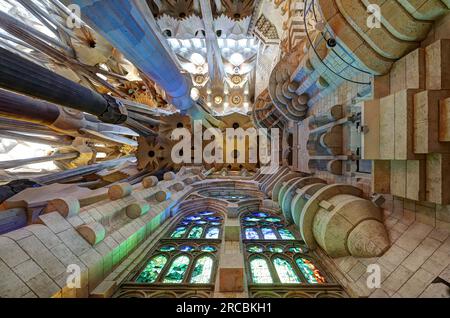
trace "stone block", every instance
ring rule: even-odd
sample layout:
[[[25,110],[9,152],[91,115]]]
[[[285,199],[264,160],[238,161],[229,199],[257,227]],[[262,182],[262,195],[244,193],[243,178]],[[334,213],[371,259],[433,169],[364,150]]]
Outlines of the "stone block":
[[[393,271],[401,264],[404,259],[408,256],[409,252],[398,246],[399,245],[393,244],[390,248],[383,256],[379,258],[378,263],[386,268],[391,271]]]
[[[419,246],[402,262],[402,266],[414,272],[418,270],[424,263],[434,252],[441,244],[439,241],[433,239],[429,238],[425,238]]]
[[[391,184],[391,162],[388,160],[374,160],[372,163],[372,191],[375,193],[380,193],[384,194],[391,192],[390,182]]]
[[[16,266],[24,262],[30,258],[16,242],[9,238],[0,236],[0,259],[7,264],[11,268]]]
[[[407,67],[406,62],[406,57],[399,59],[398,61],[394,63],[390,72],[390,94],[393,94],[406,89],[407,88],[406,83],[407,85],[406,72]]]
[[[361,137],[362,139],[362,159],[367,160],[380,159],[380,102],[379,98],[374,100],[364,102],[362,108],[362,125],[366,128]]]
[[[425,80],[426,76],[425,67],[425,51],[423,48],[419,48],[408,54],[405,58],[406,60],[406,88],[411,89],[425,89]]]
[[[77,228],[78,233],[90,244],[93,246],[101,242],[105,238],[106,234],[106,230],[103,225],[97,222],[93,222],[95,223],[86,224],[81,226]]]
[[[441,39],[426,47],[426,89],[431,90],[450,89],[450,58],[449,60],[450,52],[450,39]]]
[[[427,201],[439,204],[444,205],[450,204],[450,154],[428,154],[426,162],[426,199]]]
[[[399,295],[406,298],[415,298],[419,296],[428,286],[432,282],[435,277],[434,275],[428,272],[423,269],[419,269],[398,291]]]
[[[43,272],[28,281],[27,284],[30,288],[38,297],[43,298],[48,298],[55,297],[60,291],[61,290],[59,286],[47,275]]]
[[[72,228],[71,224],[58,212],[50,212],[52,213],[47,213],[40,216],[39,217],[39,222],[42,224],[46,225],[49,229],[55,233],[59,233],[70,228]]]
[[[0,284],[0,298],[17,298],[21,297],[30,292],[30,290],[16,274],[0,259],[0,271],[1,275]]]
[[[426,188],[425,184],[426,180],[426,160],[407,160],[406,177],[406,198],[417,201],[421,201],[425,200],[426,196]]]
[[[39,265],[34,262],[34,261],[30,259],[13,268],[13,270],[18,277],[23,281],[26,282],[30,280],[32,278],[43,272],[43,271]]]
[[[421,91],[417,90],[409,90],[398,91],[395,95],[395,127],[394,131],[395,153],[395,160],[401,160],[418,159],[414,152],[414,95]]]
[[[87,242],[79,235],[75,229],[69,229],[65,231],[58,234],[58,236],[69,249],[77,256],[79,256],[87,251],[91,248],[88,242]]]
[[[401,265],[400,265],[389,275],[387,279],[382,282],[381,287],[391,298],[401,287],[413,274],[413,272],[406,268]]]
[[[439,137],[439,119],[440,115],[439,110],[439,106],[440,100],[450,96],[450,91],[446,90],[442,90],[440,91],[425,91],[415,94],[414,99],[414,152],[417,154],[440,153],[450,153],[450,144],[440,142]]]
[[[439,111],[439,141],[442,142],[450,142],[450,98],[448,98],[440,100]]]
[[[400,197],[405,198],[406,196],[407,170],[407,161],[401,160],[395,160],[390,163],[391,166],[390,185],[391,194]]]
[[[418,222],[414,222],[408,229],[396,242],[399,247],[411,253],[423,240],[432,231],[433,227],[429,225]]]
[[[380,159],[387,160],[395,160],[395,145],[393,137],[395,133],[395,95],[389,95],[380,99],[380,123],[379,127],[380,135]]]

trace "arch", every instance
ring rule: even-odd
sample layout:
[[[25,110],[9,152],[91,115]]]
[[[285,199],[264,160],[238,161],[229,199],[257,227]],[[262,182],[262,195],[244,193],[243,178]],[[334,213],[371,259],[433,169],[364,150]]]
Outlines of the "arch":
[[[191,273],[190,283],[195,284],[209,284],[211,281],[212,273],[214,266],[214,258],[208,255],[202,255],[202,256],[198,258],[195,262],[195,266],[194,266],[192,274]]]
[[[277,256],[273,258],[272,262],[273,264],[279,279],[281,283],[286,284],[297,284],[301,283],[301,281],[298,275],[295,271],[294,268],[290,262],[283,257],[279,256]]]
[[[273,282],[273,278],[270,271],[268,261],[264,258],[259,256],[251,259],[249,263],[250,263],[250,270],[252,282],[256,284],[272,284]]]
[[[183,254],[173,259],[172,263],[168,269],[162,282],[165,283],[177,284],[182,283],[185,278],[191,260],[189,256]]]

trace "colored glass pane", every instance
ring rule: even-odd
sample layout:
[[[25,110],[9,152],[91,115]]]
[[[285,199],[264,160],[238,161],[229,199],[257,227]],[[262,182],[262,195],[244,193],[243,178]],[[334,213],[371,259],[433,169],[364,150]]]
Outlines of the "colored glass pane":
[[[213,252],[217,251],[217,248],[213,246],[202,246],[201,249],[201,251],[206,252]]]
[[[200,239],[203,233],[203,227],[200,226],[196,226],[192,228],[188,236],[189,239]]]
[[[219,221],[222,219],[219,217],[211,216],[213,217],[206,217],[206,220],[211,221]]]
[[[308,260],[303,258],[299,258],[295,260],[297,264],[304,277],[305,277],[310,284],[320,284],[325,283],[325,279],[315,265]]]
[[[173,246],[162,246],[159,250],[159,251],[164,252],[170,252],[175,250],[175,247]]]
[[[222,224],[219,222],[211,222],[210,224],[214,226],[218,226]]]
[[[288,261],[282,258],[281,258],[276,257],[273,261],[275,268],[281,283],[290,284],[296,283],[300,283],[299,277],[297,275],[291,265]]]
[[[271,252],[276,253],[281,253],[283,252],[283,248],[275,246],[269,246],[268,250]]]
[[[189,258],[186,256],[179,256],[174,260],[167,273],[165,277],[163,282],[166,283],[180,283],[183,281],[185,274],[190,262]]]
[[[253,228],[246,228],[245,231],[245,235],[246,239],[252,240],[257,239],[259,239],[259,235],[257,231]]]
[[[247,252],[254,253],[262,253],[264,251],[262,247],[253,245],[254,246],[249,246],[247,250],[249,251]]]
[[[276,218],[270,217],[271,218],[266,218],[265,221],[273,223],[277,223],[282,221],[281,220],[280,218]]]
[[[295,240],[295,236],[288,230],[283,228],[279,228],[278,231],[280,235],[283,240]]]
[[[180,247],[180,251],[185,252],[190,252],[196,249],[195,248],[195,247],[187,245],[182,246]]]
[[[197,221],[201,219],[201,217],[197,216],[190,216],[188,217],[187,217],[183,220],[186,221]]]
[[[303,248],[297,247],[291,247],[287,250],[290,252],[295,253],[304,253],[302,249]]]
[[[273,283],[273,280],[271,276],[267,262],[264,259],[260,258],[254,258],[254,259],[250,261],[250,265],[252,280],[255,284],[269,284]]]
[[[265,213],[261,212],[253,212],[252,214],[253,216],[263,218],[269,216]]]
[[[174,238],[182,238],[186,232],[186,227],[178,227],[178,229],[177,227],[173,233],[172,233],[171,237]]]
[[[269,240],[276,240],[277,238],[277,237],[273,229],[269,228],[262,228],[261,231],[264,237],[264,239]]]
[[[205,221],[196,221],[195,224],[200,225],[204,225],[208,223]]]
[[[208,229],[205,238],[208,239],[217,239],[219,238],[219,234],[220,230],[218,227],[213,227]]]
[[[214,213],[215,212],[205,211],[203,212],[198,213],[198,215],[205,216],[213,215]]]
[[[154,257],[150,260],[145,268],[139,276],[136,281],[140,283],[154,283],[157,279],[160,273],[164,267],[167,262],[167,258],[163,255],[159,255]]]
[[[245,216],[244,221],[251,222],[258,222],[262,220],[260,218],[252,217],[246,217]]]
[[[192,275],[190,282],[190,283],[197,284],[206,284],[210,283],[213,265],[213,261],[212,258],[208,256],[204,256],[197,260]]]

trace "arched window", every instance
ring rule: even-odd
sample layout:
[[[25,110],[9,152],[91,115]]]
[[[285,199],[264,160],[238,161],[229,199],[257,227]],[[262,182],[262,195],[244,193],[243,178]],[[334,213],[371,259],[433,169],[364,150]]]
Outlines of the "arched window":
[[[297,234],[293,230],[289,229],[282,217],[266,212],[257,211],[246,213],[241,216],[242,239],[245,247],[246,259],[246,267],[248,271],[249,283],[249,287],[265,286],[269,285],[276,286],[307,286],[327,284],[329,282],[324,273],[319,268],[312,254],[308,250],[303,241],[297,238]]]
[[[221,240],[222,231],[223,217],[217,213],[209,211],[203,211],[181,217],[174,227],[170,229],[149,254],[149,256],[139,269],[139,270],[132,275],[130,282],[154,287],[172,285],[211,285],[214,281],[215,268],[217,267],[217,254]]]

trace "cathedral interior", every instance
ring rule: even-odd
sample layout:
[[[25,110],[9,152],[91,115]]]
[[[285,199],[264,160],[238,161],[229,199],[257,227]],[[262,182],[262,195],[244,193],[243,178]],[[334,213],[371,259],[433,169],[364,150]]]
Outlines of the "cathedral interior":
[[[0,0],[0,298],[450,298],[450,44],[450,0]]]

